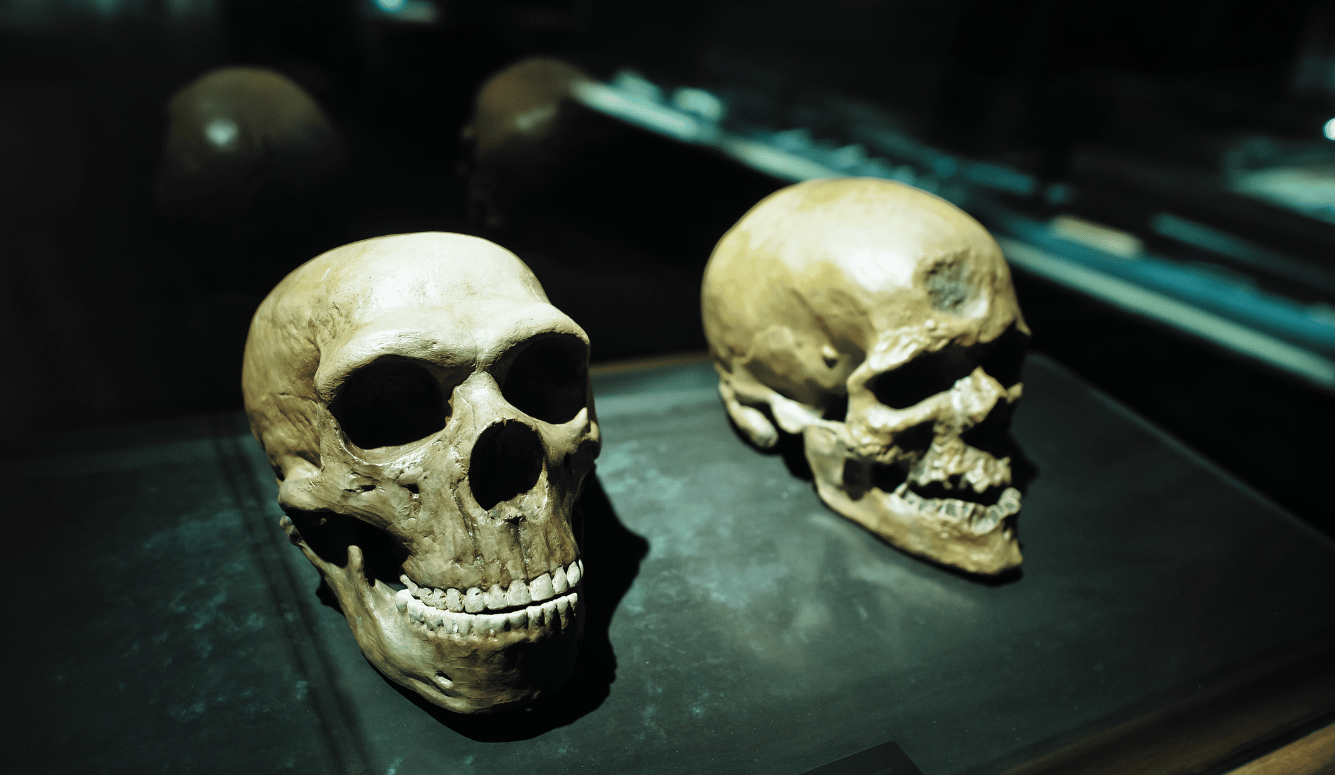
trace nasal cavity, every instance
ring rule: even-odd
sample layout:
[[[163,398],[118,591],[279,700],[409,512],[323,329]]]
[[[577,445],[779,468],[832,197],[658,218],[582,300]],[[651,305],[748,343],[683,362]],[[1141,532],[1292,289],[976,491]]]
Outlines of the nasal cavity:
[[[482,433],[472,453],[468,478],[474,498],[483,509],[489,510],[498,504],[530,491],[536,484],[541,474],[544,458],[541,441],[534,430],[519,422],[507,421],[488,428]]]

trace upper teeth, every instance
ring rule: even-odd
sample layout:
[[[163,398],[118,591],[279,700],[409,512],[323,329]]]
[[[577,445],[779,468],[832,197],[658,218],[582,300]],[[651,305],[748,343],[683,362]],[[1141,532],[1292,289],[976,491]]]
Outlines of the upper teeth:
[[[559,597],[516,610],[496,613],[459,613],[431,607],[412,595],[407,588],[395,593],[394,601],[398,610],[405,613],[411,622],[437,635],[460,637],[480,637],[495,636],[507,631],[529,630],[534,632],[564,630],[577,620],[579,608],[578,593],[573,591]]]
[[[497,583],[485,589],[476,586],[463,590],[455,588],[439,589],[418,585],[405,574],[400,579],[411,596],[427,606],[453,612],[479,613],[483,611],[499,611],[523,608],[531,604],[543,602],[577,587],[583,573],[581,560],[576,560],[564,568],[559,566],[552,572],[543,574],[529,581],[516,580],[505,589]]]

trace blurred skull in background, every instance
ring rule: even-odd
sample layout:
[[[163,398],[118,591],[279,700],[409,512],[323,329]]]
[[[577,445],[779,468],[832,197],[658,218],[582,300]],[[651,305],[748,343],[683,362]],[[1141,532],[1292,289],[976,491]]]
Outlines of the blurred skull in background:
[[[168,215],[202,221],[220,221],[258,215],[266,208],[279,209],[321,194],[323,186],[342,170],[345,155],[342,139],[314,99],[296,83],[272,70],[247,67],[228,67],[211,71],[175,93],[169,103],[167,136],[157,176],[155,194],[159,210]]]

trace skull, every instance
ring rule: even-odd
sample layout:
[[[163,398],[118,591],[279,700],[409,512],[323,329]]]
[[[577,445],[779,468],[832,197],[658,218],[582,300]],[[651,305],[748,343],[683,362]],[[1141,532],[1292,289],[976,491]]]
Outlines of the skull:
[[[293,206],[314,197],[334,180],[344,164],[343,140],[316,101],[296,83],[276,72],[260,68],[228,67],[209,72],[176,93],[168,105],[170,123],[155,186],[157,205],[163,213],[200,221],[222,221],[241,216],[281,217],[268,211],[289,214]]]
[[[1021,498],[1012,481],[1013,449],[1008,435],[1010,412],[1022,394],[1019,369],[1029,331],[1021,315],[1002,253],[985,228],[950,203],[917,189],[885,180],[849,178],[811,181],[787,187],[754,206],[719,242],[706,268],[702,296],[704,324],[726,408],[739,430],[762,450],[776,447],[780,430],[800,435],[819,495],[827,505],[904,550],[975,574],[997,574],[1022,562],[1013,526]]]
[[[589,163],[590,153],[606,139],[606,134],[572,98],[572,92],[589,78],[577,68],[556,58],[532,57],[509,66],[489,78],[477,93],[472,120],[462,129],[463,167],[469,176],[469,198],[473,214],[492,228],[512,227],[526,215],[551,209],[570,196],[569,185]]]
[[[530,701],[560,685],[571,673],[583,623],[582,574],[571,508],[601,446],[587,372],[588,340],[581,328],[549,303],[538,281],[516,256],[486,240],[455,234],[427,233],[376,238],[332,250],[294,270],[266,298],[254,316],[244,357],[243,390],[251,427],[278,476],[284,531],[319,571],[339,602],[362,652],[384,675],[445,709],[463,713],[490,712]]]

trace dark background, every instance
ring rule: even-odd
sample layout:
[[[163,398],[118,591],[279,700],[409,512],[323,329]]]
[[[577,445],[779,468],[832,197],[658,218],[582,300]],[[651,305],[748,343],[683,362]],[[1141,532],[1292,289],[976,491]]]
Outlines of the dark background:
[[[5,346],[0,393],[0,445],[20,457],[42,437],[78,438],[78,429],[240,409],[239,363],[249,316],[268,289],[296,265],[339,244],[386,234],[428,230],[478,232],[514,249],[534,267],[555,301],[591,332],[595,362],[704,349],[696,304],[699,273],[716,238],[760,197],[784,184],[709,153],[628,131],[585,158],[588,180],[571,179],[569,199],[546,240],[489,230],[470,215],[460,136],[478,87],[491,74],[526,55],[559,55],[601,78],[631,67],[655,81],[764,94],[771,125],[821,127],[820,99],[832,94],[876,105],[916,139],[1089,192],[1072,210],[1129,229],[1146,199],[1183,202],[1205,221],[1243,225],[1250,237],[1329,270],[1335,238],[1329,225],[1249,204],[1240,222],[1217,174],[1257,137],[1277,148],[1321,149],[1321,127],[1335,112],[1335,13],[1330,2],[970,2],[966,0],[634,3],[591,0],[474,3],[420,0],[434,20],[415,23],[364,0],[187,0],[0,2],[0,339]],[[1021,301],[1040,347],[1324,530],[1332,531],[1328,487],[1334,414],[1329,394],[1026,277],[1019,277]],[[283,207],[249,218],[200,223],[163,215],[152,192],[166,131],[166,102],[175,91],[212,68],[235,64],[271,67],[303,86],[322,106],[348,146],[346,171],[313,208]],[[1332,301],[1298,281],[1281,291],[1305,301]]]

